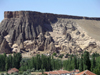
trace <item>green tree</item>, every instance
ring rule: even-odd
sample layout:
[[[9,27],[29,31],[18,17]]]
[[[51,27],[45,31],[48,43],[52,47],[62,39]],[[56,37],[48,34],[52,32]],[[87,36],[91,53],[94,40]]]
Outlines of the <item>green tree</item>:
[[[55,68],[55,64],[54,61],[55,61],[52,55],[51,62],[52,70],[56,69]]]
[[[42,73],[43,74],[44,73],[43,68],[43,64],[41,65]]]
[[[53,52],[53,56],[56,56],[58,54],[54,53]]]
[[[88,69],[89,71],[91,67],[91,64],[89,56],[89,52],[85,51],[83,56],[84,58],[83,57],[84,64],[83,62],[84,66],[84,70]]]
[[[83,55],[82,53],[81,58],[79,62],[79,70],[82,71],[83,71]]]
[[[4,54],[2,55],[1,53],[0,58],[0,71],[4,71],[5,69],[5,65],[6,55]]]
[[[15,53],[13,54],[12,63],[12,67],[15,67],[19,69],[20,67],[20,63],[22,59],[22,57],[21,53]]]
[[[5,65],[5,70],[7,71],[9,68],[9,60],[6,56]]]
[[[94,67],[95,69],[96,63],[95,56],[93,55],[92,54],[91,66],[91,71],[93,71]]]
[[[12,55],[9,55],[8,60],[9,58],[9,68],[12,68],[12,58],[13,60]]]
[[[78,57],[74,56],[74,68],[77,69],[78,68],[77,65],[77,58]]]

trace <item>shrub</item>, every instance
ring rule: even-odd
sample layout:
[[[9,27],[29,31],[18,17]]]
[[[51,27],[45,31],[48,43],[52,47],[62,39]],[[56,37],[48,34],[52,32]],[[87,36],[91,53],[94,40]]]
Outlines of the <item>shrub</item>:
[[[19,71],[19,74],[23,74],[23,71]]]
[[[23,74],[21,75],[28,75],[28,73],[27,72],[23,72]]]
[[[38,70],[35,71],[38,72]]]
[[[66,54],[65,58],[67,58],[69,55],[70,54]]]
[[[4,75],[2,72],[0,75]]]
[[[14,73],[12,74],[14,75],[20,75],[16,72]]]
[[[32,71],[29,69],[28,68],[27,73],[30,73]]]
[[[56,56],[58,54],[54,53],[53,52],[53,56]]]
[[[42,72],[41,68],[40,70],[39,68],[39,72]]]
[[[9,75],[7,72],[6,75]]]
[[[34,72],[35,70],[35,68],[33,68],[32,67],[31,72]]]
[[[65,55],[63,54],[62,54],[58,57],[61,58]]]

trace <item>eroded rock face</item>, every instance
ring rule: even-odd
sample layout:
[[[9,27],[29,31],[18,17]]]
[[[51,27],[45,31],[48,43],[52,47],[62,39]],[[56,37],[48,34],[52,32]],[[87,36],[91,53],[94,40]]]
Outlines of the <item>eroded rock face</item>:
[[[47,36],[50,36],[50,33],[48,31],[44,34]]]
[[[3,35],[0,35],[0,46],[4,38]]]
[[[45,43],[44,50],[50,50],[50,46],[49,46],[52,41],[53,43],[53,40],[51,36],[50,35],[47,39],[46,37]]]
[[[11,53],[11,49],[12,50],[9,46],[7,41],[5,40],[7,39],[4,39],[1,44],[0,49],[0,53]]]
[[[24,44],[22,43],[20,43],[20,49],[23,50],[24,50]]]
[[[31,40],[35,38],[37,38],[37,37],[40,33],[44,34],[44,32],[48,29],[46,28],[45,28],[44,24],[50,24],[50,22],[52,22],[56,20],[56,17],[54,15],[48,14],[43,14],[38,12],[24,11],[17,11],[13,12],[6,12],[4,13],[4,17],[5,19],[1,22],[0,26],[0,30],[1,34],[5,35],[4,36],[8,34],[10,35],[10,39],[9,41],[10,43],[14,43],[14,41],[17,42],[17,39],[22,37],[21,36],[23,33],[22,39],[25,40]]]
[[[51,42],[50,45],[50,50],[48,50],[52,52],[52,53],[56,52],[56,48],[53,42]]]
[[[100,45],[99,46],[100,42],[98,41],[97,41],[89,36],[87,34],[84,30],[84,29],[81,28],[76,20],[66,19],[62,18],[58,18],[58,21],[55,23],[51,25],[53,29],[53,32],[49,32],[51,33],[51,38],[52,36],[54,40],[56,45],[54,46],[59,47],[62,49],[60,51],[73,54],[79,54],[86,50],[88,50],[90,53],[90,49],[93,54],[94,51],[95,53],[95,51],[100,52],[100,51],[96,51],[98,50],[97,49],[99,50]],[[90,42],[94,42],[94,41],[98,43],[99,44],[94,45],[95,48],[93,49],[90,48],[94,48],[93,47],[89,48],[91,47],[87,48],[87,47],[89,43]],[[66,34],[62,34],[63,30]],[[65,27],[68,29],[64,30],[64,28]],[[82,22],[83,24],[83,19]]]
[[[41,32],[38,37],[39,37],[38,40],[40,42],[45,41],[45,38],[43,34]]]
[[[78,31],[77,30],[76,35],[79,35],[81,33]],[[84,36],[84,35],[83,34],[83,36]]]
[[[18,37],[16,43],[19,45],[24,42],[24,34],[22,32]]]
[[[34,51],[36,53],[37,53],[36,51],[48,51],[52,53],[57,51],[56,46],[57,44],[57,48],[58,47],[63,51],[69,53],[74,54],[78,52],[80,53],[81,52],[85,49],[93,50],[90,48],[94,48],[95,51],[95,48],[99,49],[99,46],[93,44],[93,43],[83,48],[82,49],[83,45],[84,45],[90,42],[92,39],[85,34],[87,33],[80,31],[83,30],[79,28],[77,22],[75,22],[75,19],[80,20],[82,19],[82,21],[87,20],[96,20],[100,21],[100,18],[96,18],[80,17],[77,16],[61,15],[46,13],[44,13],[28,11],[16,11],[12,12],[8,11],[10,12],[4,12],[4,19],[0,24],[0,45],[1,45],[0,49],[1,53],[10,53],[11,51],[11,47],[10,49],[9,45],[12,46],[15,44],[17,44],[18,48],[14,48],[12,49],[16,52],[17,51],[19,52],[24,49],[26,52],[30,51]],[[6,39],[6,40],[4,39],[5,37]],[[26,42],[26,43],[23,42],[27,41]],[[91,40],[89,40],[90,38]],[[56,42],[56,45],[55,44]],[[5,47],[6,46],[8,47]]]
[[[35,39],[28,44],[26,46],[27,49],[30,49],[31,51],[47,51],[47,52],[53,51],[52,49],[54,49],[55,50],[56,48],[53,42],[55,41],[52,38],[51,36],[48,36],[46,37],[42,33],[39,34],[38,38]],[[52,41],[53,45],[51,44]],[[54,45],[54,46],[53,45]]]
[[[38,47],[39,52],[40,51],[44,51],[44,49],[45,37],[41,32],[38,37],[37,43]]]
[[[71,41],[72,38],[70,34],[68,32],[65,36],[65,40],[66,39],[69,41]]]
[[[62,29],[62,33],[64,36],[67,32],[65,31],[67,31],[67,27],[65,25]]]

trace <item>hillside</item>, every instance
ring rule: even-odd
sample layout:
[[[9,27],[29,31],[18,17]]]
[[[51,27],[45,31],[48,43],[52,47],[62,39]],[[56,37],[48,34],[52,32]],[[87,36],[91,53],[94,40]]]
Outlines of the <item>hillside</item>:
[[[0,53],[4,53],[21,52],[24,58],[25,57],[30,57],[36,54],[47,54],[49,55],[55,52],[61,54],[68,54],[66,53],[73,54],[79,54],[86,50],[90,52],[91,53],[95,52],[100,53],[100,33],[100,18],[93,18],[77,16],[65,15],[60,15],[48,13],[43,13],[31,11],[13,11],[15,12],[10,11],[6,11],[5,13],[4,11],[4,18],[0,24]],[[7,46],[8,48],[5,47]]]

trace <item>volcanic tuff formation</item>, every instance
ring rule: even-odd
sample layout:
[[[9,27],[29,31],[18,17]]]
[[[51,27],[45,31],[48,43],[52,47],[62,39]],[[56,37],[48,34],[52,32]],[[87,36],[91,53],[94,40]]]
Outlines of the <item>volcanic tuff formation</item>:
[[[99,42],[100,41],[97,41],[100,36],[98,35],[97,37],[97,35],[99,31],[94,35],[92,33],[91,27],[95,26],[96,29],[100,28],[100,18],[94,18],[82,17],[65,15],[61,15],[46,13],[35,12],[29,11],[16,11],[12,12],[9,11],[5,12],[4,13],[4,20],[0,23],[0,53],[5,52],[6,49],[3,48],[6,46],[1,44],[5,42],[6,43],[8,51],[5,53],[10,53],[12,47],[12,52],[22,52],[23,54],[27,52],[30,55],[36,54],[40,52],[37,51],[43,51],[46,53],[52,54],[54,52],[62,52],[75,54],[79,52],[80,53],[85,50],[87,50],[92,53],[97,51],[98,52],[100,51],[96,49],[100,49]],[[2,49],[3,50],[3,49],[5,50],[1,52]],[[88,25],[87,26],[87,27],[84,26]],[[90,36],[87,35],[90,34]],[[88,27],[91,26],[90,28]],[[90,33],[91,31],[91,35]],[[9,48],[8,46],[9,44]]]

